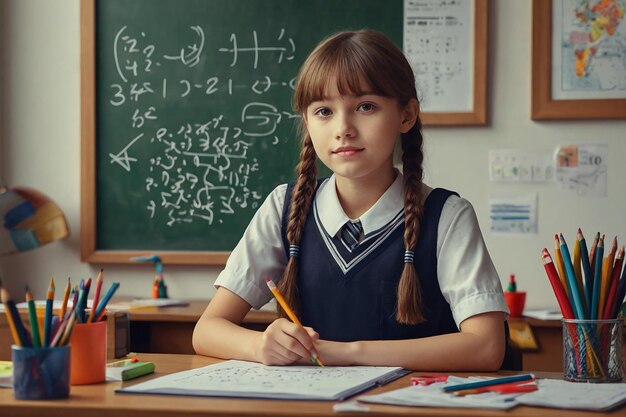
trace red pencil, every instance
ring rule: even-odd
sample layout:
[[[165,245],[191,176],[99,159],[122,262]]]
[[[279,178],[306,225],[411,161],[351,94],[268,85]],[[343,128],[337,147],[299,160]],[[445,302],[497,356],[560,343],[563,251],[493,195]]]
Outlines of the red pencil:
[[[616,256],[615,261],[612,272],[612,278],[610,282],[610,286],[606,300],[603,312],[603,319],[607,320],[613,318],[612,315],[614,309],[614,305],[619,281],[620,274],[622,267],[624,259],[624,245],[619,250]]]
[[[565,319],[573,319],[574,317],[573,311],[569,300],[566,294],[559,277],[550,254],[545,247],[542,251],[542,261],[552,288],[555,294],[562,313]]]
[[[103,269],[101,269],[97,277],[96,284],[95,292],[94,293],[94,297],[92,301],[92,306],[87,323],[92,323],[94,319],[95,311],[97,307],[99,300],[103,280],[102,275],[103,277]]]

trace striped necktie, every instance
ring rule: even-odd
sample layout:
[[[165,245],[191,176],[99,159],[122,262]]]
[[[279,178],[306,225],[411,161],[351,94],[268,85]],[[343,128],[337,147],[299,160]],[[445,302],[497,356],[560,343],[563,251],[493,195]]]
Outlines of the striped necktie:
[[[341,230],[340,237],[343,242],[351,251],[355,249],[359,244],[360,237],[363,230],[363,228],[360,221],[357,220],[356,222],[348,221],[342,226]]]

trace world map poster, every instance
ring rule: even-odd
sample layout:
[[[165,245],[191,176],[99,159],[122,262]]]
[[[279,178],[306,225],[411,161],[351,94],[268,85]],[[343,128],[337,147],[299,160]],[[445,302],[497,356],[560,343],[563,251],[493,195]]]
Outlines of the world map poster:
[[[626,25],[624,17],[626,10],[626,0],[553,0],[552,59],[552,99],[605,99],[626,98]]]

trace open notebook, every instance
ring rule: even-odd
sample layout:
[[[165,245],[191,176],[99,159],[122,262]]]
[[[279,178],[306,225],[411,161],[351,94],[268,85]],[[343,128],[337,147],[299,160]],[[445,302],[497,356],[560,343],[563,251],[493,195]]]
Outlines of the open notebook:
[[[250,362],[230,360],[221,363],[168,375],[122,389],[117,390],[118,393],[155,394],[232,397],[302,400],[342,400],[372,387],[386,383],[407,374],[406,370],[396,367],[352,366],[348,367],[280,366],[267,366]]]

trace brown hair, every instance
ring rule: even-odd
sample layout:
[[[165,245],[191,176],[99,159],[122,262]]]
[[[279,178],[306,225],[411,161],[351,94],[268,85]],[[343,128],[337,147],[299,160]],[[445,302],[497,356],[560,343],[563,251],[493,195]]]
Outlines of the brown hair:
[[[323,98],[331,82],[336,82],[340,94],[360,94],[364,88],[378,95],[396,98],[402,108],[412,99],[417,100],[417,96],[413,71],[401,50],[382,34],[371,30],[340,32],[322,41],[310,54],[300,69],[294,95],[294,109],[304,115],[309,104]],[[404,240],[405,250],[415,251],[423,211],[422,194],[423,161],[421,123],[418,116],[416,123],[408,132],[401,135],[404,188],[405,231]],[[299,163],[296,169],[297,177],[292,194],[287,230],[288,245],[299,245],[307,215],[314,197],[316,182],[316,155],[310,137],[302,123],[302,149]],[[398,287],[398,305],[396,317],[399,322],[405,324],[416,324],[424,321],[421,309],[421,291],[414,263],[405,263]],[[298,315],[299,310],[298,277],[297,257],[291,255],[279,286],[286,300]],[[285,313],[279,307],[279,314],[285,318]]]

